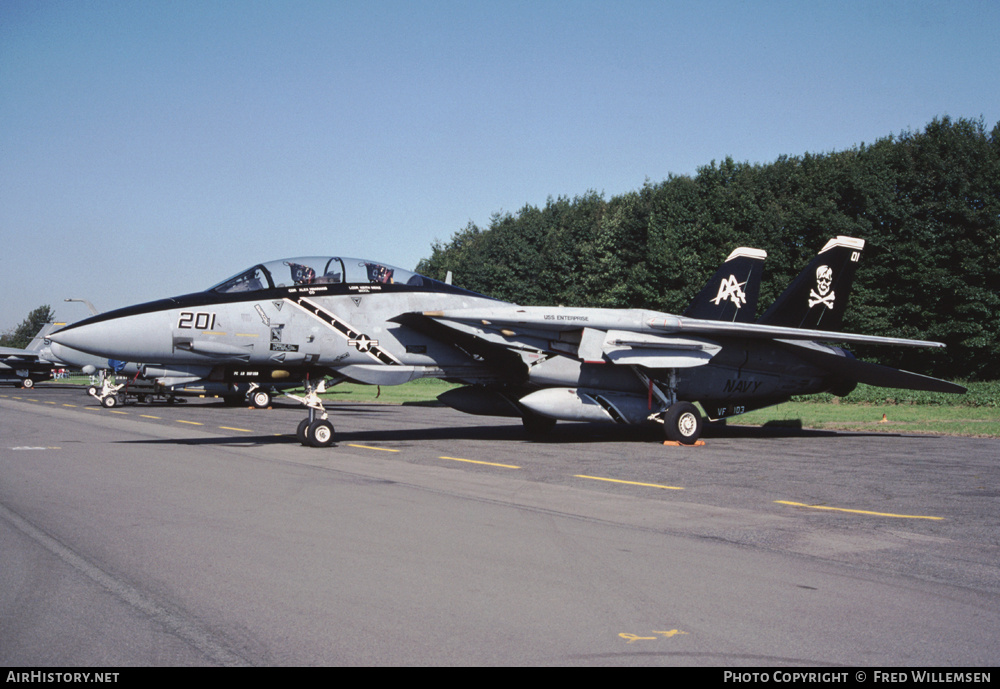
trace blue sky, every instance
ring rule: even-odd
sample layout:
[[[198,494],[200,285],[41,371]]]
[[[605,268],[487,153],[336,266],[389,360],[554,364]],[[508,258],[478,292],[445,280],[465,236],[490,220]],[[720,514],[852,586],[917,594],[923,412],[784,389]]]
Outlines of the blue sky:
[[[486,226],[491,215],[595,190],[611,197],[724,158],[765,163],[779,156],[835,151],[924,126],[936,116],[982,118],[990,129],[1000,118],[1000,4],[994,0],[880,2],[590,1],[338,2],[3,0],[0,7],[0,272],[0,332],[17,326],[32,308],[50,303],[60,319],[74,321],[88,314],[81,304],[64,304],[65,297],[91,299],[101,310],[202,289],[253,263],[299,255],[341,255],[374,258],[409,269],[471,221]]]

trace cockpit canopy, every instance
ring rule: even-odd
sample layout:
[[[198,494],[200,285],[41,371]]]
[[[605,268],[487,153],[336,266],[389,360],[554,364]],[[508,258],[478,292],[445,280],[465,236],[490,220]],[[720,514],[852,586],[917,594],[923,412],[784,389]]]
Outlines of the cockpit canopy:
[[[208,291],[223,293],[251,292],[284,287],[347,283],[352,284],[404,284],[412,286],[422,286],[431,280],[418,274],[391,266],[361,259],[330,257],[302,257],[273,261],[255,266],[239,273],[212,287]]]

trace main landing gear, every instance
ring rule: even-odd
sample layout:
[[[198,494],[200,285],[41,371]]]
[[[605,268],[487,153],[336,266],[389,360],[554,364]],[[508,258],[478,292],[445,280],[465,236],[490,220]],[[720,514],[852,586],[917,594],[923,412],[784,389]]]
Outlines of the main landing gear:
[[[252,382],[246,396],[247,401],[256,409],[267,409],[270,405],[272,400],[272,396],[270,392],[260,387],[259,383]]]
[[[667,409],[662,415],[662,421],[664,425],[664,432],[667,439],[683,444],[694,444],[700,437],[703,427],[703,419],[696,406],[688,402],[676,402]]]
[[[649,415],[648,420],[664,424],[664,433],[667,440],[686,445],[694,445],[698,440],[703,430],[704,422],[700,412],[693,403],[676,400],[675,383],[675,371],[671,371],[669,382],[664,391],[660,385],[637,367],[633,367],[634,371],[647,387],[651,404],[654,398],[660,402],[660,411]]]
[[[328,414],[318,393],[325,391],[325,383],[321,381],[319,385],[313,387],[307,379],[305,386],[306,393],[303,397],[285,392],[286,396],[299,402],[309,409],[308,417],[302,420],[297,427],[296,436],[302,445],[315,447],[329,447],[333,445],[335,438],[335,433],[333,425],[328,419]]]

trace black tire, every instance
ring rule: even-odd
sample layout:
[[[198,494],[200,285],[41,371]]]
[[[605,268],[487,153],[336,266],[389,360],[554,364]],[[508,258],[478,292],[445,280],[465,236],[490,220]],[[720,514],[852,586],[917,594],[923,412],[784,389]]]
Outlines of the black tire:
[[[26,389],[30,389],[34,387],[34,382],[31,378],[27,378],[22,380],[22,387]]]
[[[118,405],[118,400],[117,395],[109,395],[101,399],[101,404],[106,408],[112,408]]]
[[[310,425],[308,432],[310,445],[319,448],[332,446],[335,438],[334,427],[328,420],[317,420]]]
[[[270,392],[263,390],[255,390],[250,397],[251,404],[254,408],[261,409],[265,409],[270,406],[272,398]]]
[[[704,421],[696,406],[688,402],[677,402],[668,409],[664,418],[664,431],[667,439],[684,444],[694,444],[699,438],[703,429]]]
[[[304,418],[297,427],[296,436],[301,444],[306,446],[310,445],[309,434],[309,430],[310,422],[309,418]]]
[[[88,394],[95,396],[97,395],[98,389],[96,386],[89,386],[87,390]]]

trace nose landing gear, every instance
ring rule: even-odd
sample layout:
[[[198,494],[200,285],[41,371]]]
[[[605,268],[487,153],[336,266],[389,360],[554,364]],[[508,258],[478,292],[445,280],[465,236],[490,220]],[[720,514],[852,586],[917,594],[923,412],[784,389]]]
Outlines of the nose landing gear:
[[[328,420],[328,414],[318,393],[325,392],[325,381],[321,381],[319,385],[313,386],[307,379],[305,385],[306,395],[300,396],[285,392],[286,396],[297,401],[307,407],[309,411],[308,417],[302,420],[297,427],[296,436],[302,445],[315,447],[329,447],[333,445],[335,440],[335,432],[333,424]]]

